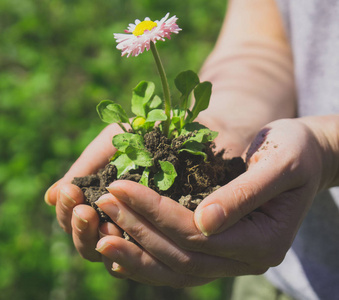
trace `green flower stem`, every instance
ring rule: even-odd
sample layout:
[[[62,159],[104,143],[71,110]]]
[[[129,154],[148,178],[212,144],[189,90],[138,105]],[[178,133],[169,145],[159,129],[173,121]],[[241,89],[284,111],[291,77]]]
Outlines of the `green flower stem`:
[[[119,122],[117,123],[124,132],[129,132],[127,130],[121,122]]]
[[[169,128],[171,120],[171,99],[169,87],[166,75],[158,52],[154,43],[152,42],[151,41],[150,46],[151,50],[154,57],[155,61],[161,81],[163,89],[165,104],[165,113],[167,117],[167,119],[164,123],[163,132],[165,136],[168,136],[169,132]]]

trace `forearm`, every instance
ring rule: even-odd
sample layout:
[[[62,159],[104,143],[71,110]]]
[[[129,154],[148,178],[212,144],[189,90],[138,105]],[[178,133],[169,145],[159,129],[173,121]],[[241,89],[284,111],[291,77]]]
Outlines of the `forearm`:
[[[260,128],[271,121],[281,118],[294,117],[296,113],[295,104],[295,92],[293,70],[293,61],[291,51],[284,34],[281,23],[271,24],[276,12],[275,7],[271,8],[271,0],[258,1],[263,3],[261,8],[256,8],[263,13],[255,13],[254,17],[251,12],[245,13],[242,4],[248,6],[248,1],[237,0],[233,2],[216,46],[214,50],[204,65],[201,72],[202,80],[210,80],[213,84],[213,91],[209,109],[201,113],[200,120],[213,129],[234,135],[234,141],[237,145],[235,151],[239,153],[246,147]],[[254,25],[239,23],[237,18],[238,10],[242,10],[239,19],[251,20]],[[262,19],[266,20],[271,27],[260,23]]]

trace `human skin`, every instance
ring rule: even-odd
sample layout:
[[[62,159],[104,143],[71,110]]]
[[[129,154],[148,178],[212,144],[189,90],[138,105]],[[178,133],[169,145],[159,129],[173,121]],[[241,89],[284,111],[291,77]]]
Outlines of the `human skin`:
[[[248,165],[248,171],[207,197],[193,212],[141,185],[125,181],[114,182],[108,189],[110,193],[100,198],[97,204],[122,228],[131,234],[143,248],[122,240],[120,231],[115,225],[108,223],[99,227],[98,215],[91,207],[84,205],[81,190],[70,183],[74,176],[81,176],[93,173],[105,164],[113,153],[111,138],[120,131],[117,126],[110,125],[93,141],[64,177],[46,193],[46,202],[56,206],[57,217],[61,226],[67,233],[72,233],[75,246],[83,257],[92,261],[103,261],[113,276],[130,278],[147,284],[179,287],[200,285],[220,277],[262,273],[281,262],[290,246],[315,196],[320,190],[338,185],[339,129],[339,115],[292,119],[295,115],[295,95],[292,56],[274,0],[247,1],[243,0],[233,0],[230,4],[226,20],[215,48],[202,70],[202,78],[213,82],[213,94],[210,107],[200,115],[200,122],[219,132],[217,143],[218,148],[226,148],[231,156],[242,154]]]

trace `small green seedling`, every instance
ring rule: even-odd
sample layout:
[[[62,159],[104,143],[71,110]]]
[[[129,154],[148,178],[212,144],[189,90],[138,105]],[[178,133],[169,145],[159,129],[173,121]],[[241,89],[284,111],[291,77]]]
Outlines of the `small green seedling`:
[[[160,130],[167,138],[172,139],[182,135],[188,137],[178,151],[181,152],[185,151],[195,155],[202,155],[206,160],[207,156],[204,151],[206,143],[213,141],[218,133],[210,130],[204,126],[194,121],[200,112],[208,108],[212,90],[212,84],[206,81],[200,82],[198,75],[190,70],[182,72],[174,79],[176,87],[181,94],[178,107],[172,107],[170,91],[165,73],[155,44],[155,40],[162,40],[171,33],[177,33],[181,30],[176,24],[175,16],[167,20],[168,14],[160,21],[150,21],[147,17],[144,22],[136,21],[136,25],[130,24],[128,32],[132,35],[122,34],[116,34],[115,37],[119,43],[117,47],[125,54],[136,56],[142,52],[140,49],[151,48],[163,87],[163,100],[155,92],[155,83],[148,81],[141,81],[133,90],[131,102],[131,107],[134,117],[130,118],[120,105],[110,100],[102,100],[97,107],[97,111],[102,121],[109,123],[117,123],[124,132],[113,137],[113,144],[117,151],[110,161],[116,166],[118,179],[127,172],[134,169],[143,168],[143,172],[139,183],[148,186],[150,172],[154,172],[154,183],[162,191],[168,190],[174,183],[177,173],[173,164],[167,161],[159,161],[155,163],[151,153],[145,148],[144,135],[154,130],[155,126],[159,126]],[[140,37],[147,34],[149,38],[149,44],[138,44]],[[190,98],[193,92],[194,98],[194,105],[190,109]],[[126,124],[129,125],[130,129],[125,128]],[[139,48],[134,48],[137,44]]]

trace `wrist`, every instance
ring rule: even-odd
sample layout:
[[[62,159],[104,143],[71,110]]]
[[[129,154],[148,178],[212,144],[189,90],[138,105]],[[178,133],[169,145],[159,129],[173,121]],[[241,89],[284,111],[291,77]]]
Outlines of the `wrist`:
[[[202,112],[197,119],[198,122],[204,125],[210,129],[218,132],[218,137],[214,140],[216,146],[215,150],[218,152],[224,150],[227,157],[232,157],[241,156],[247,148],[251,142],[258,130],[252,130],[243,122],[242,122],[239,117],[238,122],[233,122],[230,117],[224,118],[220,118],[215,114],[208,112]]]
[[[321,154],[322,161],[321,180],[319,190],[331,188],[329,187],[339,186],[339,114],[335,115],[319,116],[306,117],[299,119],[302,122],[308,126],[308,127],[313,133],[317,141]]]

